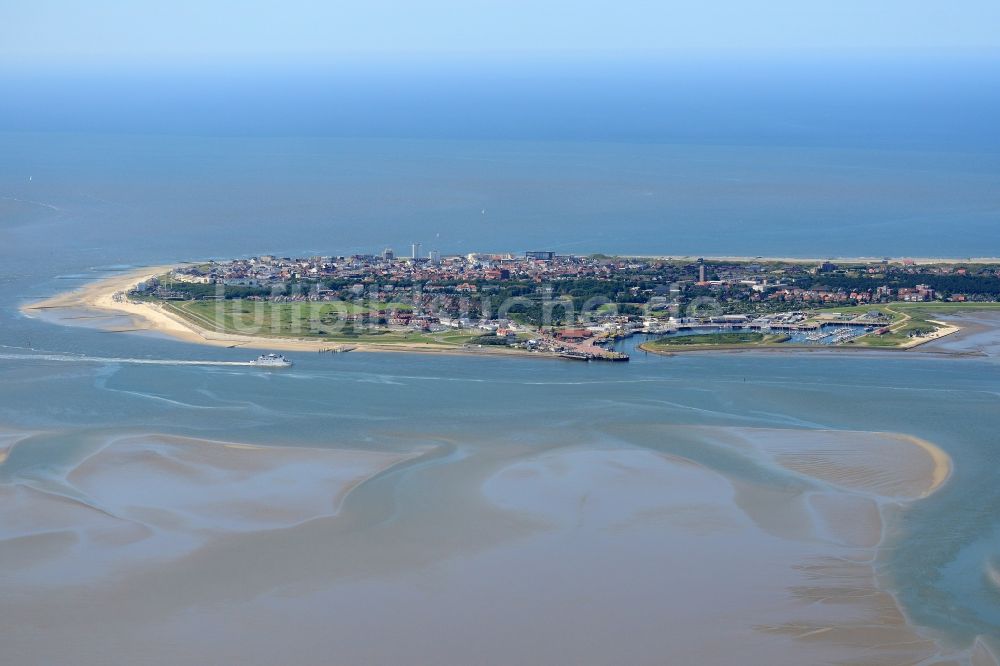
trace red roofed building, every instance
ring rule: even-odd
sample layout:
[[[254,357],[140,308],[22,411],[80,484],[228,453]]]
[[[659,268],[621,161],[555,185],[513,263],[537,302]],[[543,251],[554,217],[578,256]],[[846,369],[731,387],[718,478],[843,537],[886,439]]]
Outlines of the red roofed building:
[[[556,339],[568,341],[580,341],[589,338],[594,334],[590,331],[585,329],[566,329],[556,333],[555,335]]]

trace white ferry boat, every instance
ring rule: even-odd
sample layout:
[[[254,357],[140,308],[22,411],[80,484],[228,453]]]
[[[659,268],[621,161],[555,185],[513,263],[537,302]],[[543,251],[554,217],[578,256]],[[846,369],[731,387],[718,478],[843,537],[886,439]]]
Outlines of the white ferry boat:
[[[289,367],[294,364],[282,355],[271,353],[261,355],[255,360],[251,362],[251,365],[259,367],[265,367],[280,368]]]

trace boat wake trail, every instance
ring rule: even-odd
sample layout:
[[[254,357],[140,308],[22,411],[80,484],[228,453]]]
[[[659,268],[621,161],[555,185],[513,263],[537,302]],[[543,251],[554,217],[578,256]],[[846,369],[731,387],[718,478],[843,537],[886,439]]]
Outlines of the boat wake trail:
[[[252,362],[184,360],[101,357],[81,355],[59,354],[30,354],[0,353],[0,360],[31,360],[78,363],[113,364],[155,365],[172,366],[230,366],[249,367],[253,366]]]

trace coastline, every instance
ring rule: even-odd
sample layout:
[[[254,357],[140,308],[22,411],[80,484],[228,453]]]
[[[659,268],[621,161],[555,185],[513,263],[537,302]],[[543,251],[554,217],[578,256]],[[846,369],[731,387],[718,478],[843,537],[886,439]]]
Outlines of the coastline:
[[[951,336],[959,339],[967,327],[938,320],[927,320],[939,326],[932,334],[919,337],[898,346],[826,345],[809,345],[789,343],[773,344],[681,345],[666,349],[657,349],[651,346],[649,340],[640,344],[636,348],[643,352],[665,356],[672,356],[678,354],[717,353],[749,353],[753,352],[772,353],[828,353],[832,354],[853,353],[871,353],[886,352],[890,353],[909,352],[965,357],[986,356],[984,352],[972,350],[939,349],[930,344]]]
[[[319,339],[288,338],[242,335],[205,329],[155,304],[137,303],[114,299],[115,293],[125,291],[146,280],[169,271],[178,265],[163,265],[139,269],[89,283],[77,289],[21,306],[21,313],[31,317],[42,311],[80,309],[125,315],[133,319],[133,327],[126,329],[107,329],[113,332],[148,332],[160,334],[189,343],[228,348],[237,347],[259,350],[298,352],[320,352],[342,343]],[[393,352],[496,356],[531,358],[558,358],[552,355],[509,349],[470,348],[422,343],[403,343],[383,344],[360,341],[350,341],[351,352]]]
[[[110,332],[146,332],[163,335],[188,343],[219,347],[294,352],[315,352],[328,351],[333,347],[350,347],[350,351],[414,353],[558,359],[558,355],[517,349],[482,347],[475,348],[420,342],[381,343],[364,341],[335,341],[320,339],[257,336],[215,331],[203,327],[157,304],[132,302],[114,299],[116,293],[125,291],[150,278],[167,272],[179,264],[146,267],[90,282],[77,289],[22,305],[19,311],[30,317],[58,310],[98,312],[131,318],[129,327],[105,328]],[[965,357],[985,356],[981,350],[943,348],[928,344],[952,337],[959,340],[966,331],[965,322],[929,320],[940,327],[933,333],[896,346],[826,345],[712,345],[654,349],[646,341],[637,346],[639,350],[656,355],[741,353],[820,354],[867,353],[917,351],[926,354]],[[54,318],[56,323],[64,324],[71,318]]]

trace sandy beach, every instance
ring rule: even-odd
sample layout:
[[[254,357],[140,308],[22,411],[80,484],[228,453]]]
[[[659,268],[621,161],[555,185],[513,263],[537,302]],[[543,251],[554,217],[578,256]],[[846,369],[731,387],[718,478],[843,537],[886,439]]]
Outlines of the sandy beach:
[[[28,316],[40,316],[65,325],[79,325],[81,321],[99,322],[100,318],[80,313],[104,313],[108,316],[129,317],[129,325],[105,326],[104,330],[115,332],[148,332],[164,335],[190,343],[221,347],[244,347],[248,349],[308,352],[326,351],[341,346],[362,352],[391,352],[496,355],[526,358],[556,358],[552,355],[536,353],[528,354],[521,350],[497,348],[464,348],[426,343],[403,343],[383,344],[353,341],[348,345],[318,339],[250,336],[205,329],[157,304],[133,302],[115,296],[131,289],[140,283],[171,270],[174,266],[166,265],[140,269],[92,282],[78,289],[22,306],[21,311]],[[934,321],[939,327],[934,333],[911,340],[897,347],[887,348],[852,346],[823,347],[793,346],[772,347],[714,346],[710,349],[684,349],[656,350],[640,345],[641,350],[666,356],[677,354],[758,352],[798,353],[845,352],[887,352],[913,350],[961,331],[961,325],[953,321]],[[968,355],[969,350],[956,351],[943,347],[933,346],[927,350],[933,353]]]
[[[508,3],[443,0],[427,3],[55,3],[5,4],[0,188],[0,666],[1000,666],[1000,66],[1000,2],[942,3]]]
[[[382,344],[367,342],[334,343],[320,338],[313,339],[251,336],[209,330],[199,326],[157,304],[132,302],[115,298],[115,294],[126,292],[142,282],[170,271],[175,266],[167,265],[140,269],[92,282],[78,289],[22,306],[21,311],[28,316],[43,316],[57,323],[70,324],[79,323],[81,312],[92,312],[129,317],[130,323],[126,326],[115,326],[104,329],[114,332],[148,332],[164,335],[190,343],[220,347],[244,347],[249,349],[308,352],[324,351],[341,346],[349,346],[352,351],[369,352],[410,352],[448,354],[473,354],[539,358],[552,358],[544,354],[528,354],[520,350],[496,348],[461,348],[451,345],[436,345],[428,343],[402,343]]]
[[[934,443],[906,433],[825,429],[616,423],[567,442],[560,431],[490,432],[373,433],[362,449],[348,441],[270,444],[146,431],[118,432],[0,431],[0,570],[12,575],[4,603],[10,655],[42,655],[51,662],[101,663],[111,656],[95,635],[124,635],[115,656],[161,652],[175,662],[179,643],[204,659],[228,660],[217,645],[239,644],[244,663],[320,663],[334,649],[343,663],[612,663],[623,658],[617,634],[631,637],[630,663],[752,663],[957,664],[996,666],[985,639],[957,648],[908,620],[879,564],[909,506],[946,487],[953,471],[950,457]],[[31,315],[74,317],[106,312],[105,330],[156,332],[197,344],[314,351],[328,342],[260,339],[204,332],[154,305],[121,302],[114,294],[170,267],[153,267],[106,279],[24,308]],[[961,319],[941,323],[963,331],[932,343],[954,347],[940,353],[970,353],[991,329],[992,318],[974,315],[967,330]],[[39,469],[24,461],[35,450],[58,452],[59,463]],[[399,639],[373,647],[369,627],[374,623]],[[439,640],[453,633],[464,637],[459,643]],[[400,345],[391,351],[429,351]]]
[[[928,344],[919,346],[916,350],[924,353],[977,355],[995,357],[1000,355],[1000,312],[970,310],[951,314],[940,322],[955,330],[953,335],[939,336]]]

